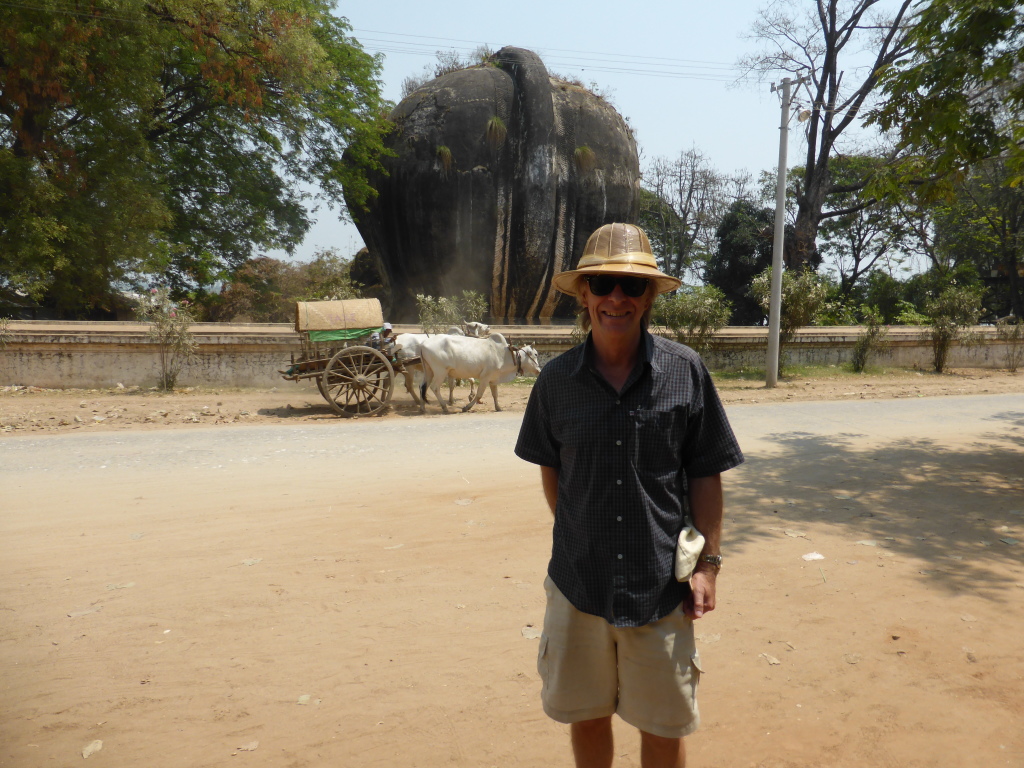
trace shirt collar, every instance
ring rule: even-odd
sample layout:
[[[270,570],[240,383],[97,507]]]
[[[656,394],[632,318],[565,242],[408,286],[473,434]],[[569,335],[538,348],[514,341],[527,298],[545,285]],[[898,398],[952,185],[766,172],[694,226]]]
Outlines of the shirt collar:
[[[654,360],[655,345],[653,336],[643,327],[641,332],[638,367],[649,365],[653,371],[661,371],[660,367]],[[593,348],[592,333],[588,333],[587,337],[584,343],[582,352],[576,365],[571,372],[574,377],[584,370],[593,368]]]

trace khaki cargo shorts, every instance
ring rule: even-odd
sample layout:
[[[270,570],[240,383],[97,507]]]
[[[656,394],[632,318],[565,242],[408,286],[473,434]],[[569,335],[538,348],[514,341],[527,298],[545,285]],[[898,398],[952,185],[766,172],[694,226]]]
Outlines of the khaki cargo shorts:
[[[646,732],[666,738],[679,738],[694,732],[700,723],[696,697],[701,668],[695,645],[693,623],[679,607],[668,616],[644,627],[615,627],[602,618],[576,610],[549,578],[545,580],[547,604],[538,657],[538,671],[542,679],[542,702],[545,713],[557,722],[574,723],[618,714],[625,722]]]

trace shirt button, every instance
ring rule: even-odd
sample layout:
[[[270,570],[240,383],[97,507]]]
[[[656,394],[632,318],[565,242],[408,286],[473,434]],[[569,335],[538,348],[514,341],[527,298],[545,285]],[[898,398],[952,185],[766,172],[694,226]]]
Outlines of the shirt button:
[[[616,406],[617,405],[621,404],[621,401],[617,399],[615,402]]]
[[[616,446],[620,446],[622,445],[622,441],[620,440],[616,440]]]
[[[622,516],[620,515],[621,516],[617,516],[616,519],[619,522],[623,521],[622,520]]]
[[[623,555],[622,554],[618,554],[616,558],[620,560],[623,559]]]
[[[621,479],[617,479],[616,482],[616,484],[621,486],[622,485],[622,481]]]

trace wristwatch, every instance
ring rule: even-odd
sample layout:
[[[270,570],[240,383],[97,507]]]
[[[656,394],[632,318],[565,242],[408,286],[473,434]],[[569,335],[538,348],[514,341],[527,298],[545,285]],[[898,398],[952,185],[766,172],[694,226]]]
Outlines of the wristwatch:
[[[716,571],[721,569],[723,558],[721,554],[704,554],[699,557],[698,563],[706,563],[714,567]]]

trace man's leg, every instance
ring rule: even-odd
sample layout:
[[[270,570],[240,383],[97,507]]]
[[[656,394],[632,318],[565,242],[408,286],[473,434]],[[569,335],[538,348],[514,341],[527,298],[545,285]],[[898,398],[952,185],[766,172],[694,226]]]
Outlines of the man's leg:
[[[613,736],[610,716],[570,724],[571,738],[576,768],[611,768],[613,759]]]
[[[683,738],[665,738],[648,733],[641,730],[641,768],[685,768],[685,750]]]

